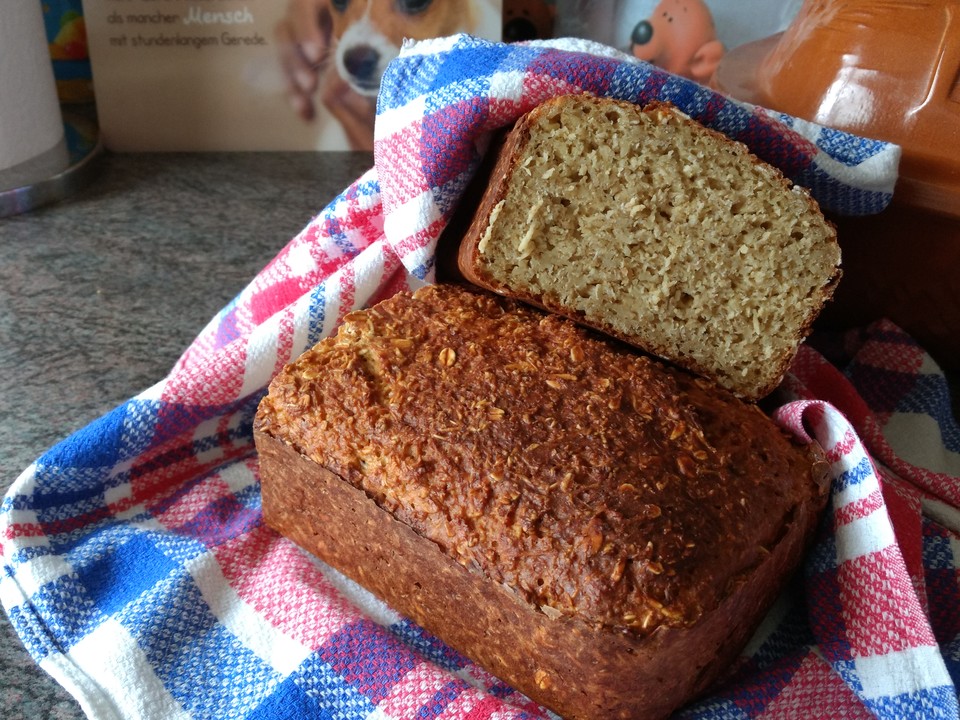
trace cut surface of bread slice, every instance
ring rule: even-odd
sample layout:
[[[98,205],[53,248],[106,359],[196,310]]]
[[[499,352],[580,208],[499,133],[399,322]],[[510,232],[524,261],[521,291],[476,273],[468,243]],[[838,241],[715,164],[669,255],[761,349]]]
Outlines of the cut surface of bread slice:
[[[759,160],[743,145],[698,124],[669,104],[655,103],[644,108],[625,102],[585,95],[569,95],[551,99],[522,117],[504,140],[480,205],[461,243],[457,262],[462,275],[474,284],[561,313],[711,379],[745,399],[758,400],[776,387],[840,277],[840,251],[835,231],[806,190],[790,183],[777,169]]]

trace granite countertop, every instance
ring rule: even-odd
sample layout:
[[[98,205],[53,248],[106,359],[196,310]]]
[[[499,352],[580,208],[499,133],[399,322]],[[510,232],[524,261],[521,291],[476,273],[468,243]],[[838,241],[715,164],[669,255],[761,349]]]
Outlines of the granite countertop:
[[[198,332],[331,199],[373,164],[371,155],[362,153],[107,154],[97,159],[97,178],[86,188],[63,202],[0,221],[0,431],[0,493],[4,493],[23,469],[60,440],[161,379]],[[84,717],[78,704],[32,661],[6,619],[0,612],[0,716],[6,720]]]

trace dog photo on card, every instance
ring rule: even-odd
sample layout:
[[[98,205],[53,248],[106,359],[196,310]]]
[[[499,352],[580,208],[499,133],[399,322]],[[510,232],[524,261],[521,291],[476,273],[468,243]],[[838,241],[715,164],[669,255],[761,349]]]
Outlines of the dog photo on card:
[[[290,0],[286,14],[277,24],[275,38],[288,88],[292,110],[306,123],[322,123],[324,114],[334,121],[336,127],[326,134],[328,139],[339,129],[345,139],[335,144],[355,150],[371,150],[373,145],[373,124],[380,79],[388,63],[397,56],[404,40],[420,40],[465,33],[496,40],[501,36],[501,0]],[[330,146],[329,140],[320,134],[317,148],[323,149]]]
[[[376,100],[382,74],[405,40],[423,40],[465,33],[496,42],[502,38],[503,0],[218,0],[212,2],[137,0],[84,0],[85,19],[96,90],[98,118],[105,146],[112,151],[335,151],[372,149]]]

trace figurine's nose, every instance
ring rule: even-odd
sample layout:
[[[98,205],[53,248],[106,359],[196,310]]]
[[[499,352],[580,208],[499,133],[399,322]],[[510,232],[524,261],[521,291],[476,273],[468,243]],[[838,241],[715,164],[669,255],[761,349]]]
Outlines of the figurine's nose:
[[[647,20],[639,21],[632,32],[631,39],[632,44],[639,45],[647,44],[652,39],[653,33],[653,27]]]

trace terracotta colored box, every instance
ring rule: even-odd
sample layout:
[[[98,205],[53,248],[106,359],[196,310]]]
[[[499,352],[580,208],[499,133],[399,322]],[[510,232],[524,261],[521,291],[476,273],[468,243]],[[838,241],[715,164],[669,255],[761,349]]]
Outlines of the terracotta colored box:
[[[822,316],[823,322],[844,327],[886,316],[909,332],[948,370],[960,370],[960,0],[937,0],[927,3],[872,3],[866,1],[808,0],[785,32],[732,49],[721,61],[712,84],[733,96],[836,128],[900,144],[904,150],[893,205],[878,217],[836,219],[843,254],[844,276],[832,307]]]

